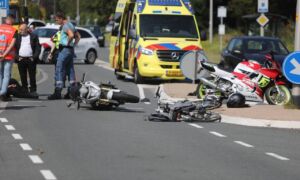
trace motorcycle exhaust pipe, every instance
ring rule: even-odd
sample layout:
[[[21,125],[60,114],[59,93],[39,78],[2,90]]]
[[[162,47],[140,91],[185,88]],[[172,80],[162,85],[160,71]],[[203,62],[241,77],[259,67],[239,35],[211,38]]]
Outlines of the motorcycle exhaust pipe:
[[[226,93],[227,91],[225,89],[218,87],[218,85],[202,77],[203,78],[199,78],[199,79],[203,84],[212,88],[213,89],[215,89],[221,91],[222,93]]]

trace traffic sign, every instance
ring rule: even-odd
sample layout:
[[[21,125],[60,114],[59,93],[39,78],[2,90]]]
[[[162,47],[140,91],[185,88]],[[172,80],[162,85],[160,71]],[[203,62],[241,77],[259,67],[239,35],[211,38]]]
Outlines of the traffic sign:
[[[227,16],[227,8],[224,6],[220,6],[219,5],[218,10],[217,16],[220,18],[226,18]]]
[[[186,53],[185,53],[180,60],[180,68],[185,77],[191,80],[195,80],[201,78],[199,77],[203,77],[203,73],[199,72],[199,71],[201,67],[201,62],[207,62],[208,60],[203,51],[197,51],[199,52],[194,51],[190,51]],[[197,59],[196,57],[197,55]],[[196,69],[196,73],[195,71]]]
[[[269,21],[269,19],[263,14],[262,14],[257,18],[257,22],[261,25],[260,26],[264,27]]]
[[[258,0],[258,12],[261,13],[267,13],[269,10],[269,1],[267,0]]]
[[[8,0],[0,0],[0,8],[4,9],[8,8],[7,7]]]
[[[300,51],[292,53],[284,60],[283,67],[283,72],[286,78],[291,82],[295,84],[300,84]]]

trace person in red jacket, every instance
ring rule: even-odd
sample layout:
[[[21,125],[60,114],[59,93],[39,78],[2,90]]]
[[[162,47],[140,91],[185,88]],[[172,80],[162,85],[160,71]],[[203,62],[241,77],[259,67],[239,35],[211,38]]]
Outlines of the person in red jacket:
[[[7,91],[10,78],[11,74],[12,66],[15,58],[16,50],[15,51],[16,34],[17,30],[12,26],[14,23],[15,18],[13,15],[9,15],[6,17],[5,24],[0,24],[0,100],[4,101],[8,101],[12,99],[6,96]]]

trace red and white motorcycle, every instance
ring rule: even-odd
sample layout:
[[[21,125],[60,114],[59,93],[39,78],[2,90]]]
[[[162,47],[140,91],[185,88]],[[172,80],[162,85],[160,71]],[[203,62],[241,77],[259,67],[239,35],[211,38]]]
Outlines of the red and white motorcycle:
[[[204,74],[208,74],[208,76],[204,76],[199,78],[200,82],[197,89],[197,93],[199,98],[204,98],[206,94],[210,93],[215,93],[224,97],[224,98],[228,98],[231,94],[235,93],[239,93],[246,97],[246,101],[259,102],[263,102],[265,97],[269,104],[274,105],[285,105],[291,101],[291,93],[285,80],[278,64],[274,59],[272,53],[266,55],[266,60],[264,66],[255,61],[250,60],[246,60],[239,63],[233,72],[228,72],[219,68],[215,65],[210,64],[206,62],[201,62],[199,71],[205,71]]]

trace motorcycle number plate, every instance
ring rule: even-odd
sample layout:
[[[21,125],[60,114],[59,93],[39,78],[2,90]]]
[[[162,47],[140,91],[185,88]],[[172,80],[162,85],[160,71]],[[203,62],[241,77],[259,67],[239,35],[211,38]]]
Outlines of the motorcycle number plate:
[[[171,77],[182,77],[183,75],[181,71],[167,70],[166,72],[166,76]]]

